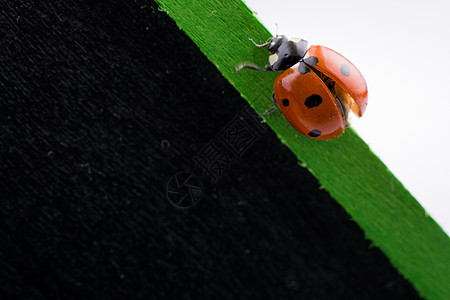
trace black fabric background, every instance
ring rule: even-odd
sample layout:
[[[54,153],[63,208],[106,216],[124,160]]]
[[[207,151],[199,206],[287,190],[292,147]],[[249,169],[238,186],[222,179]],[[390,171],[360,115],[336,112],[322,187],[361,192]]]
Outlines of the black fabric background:
[[[420,299],[411,285],[403,279],[379,250],[371,247],[364,234],[307,170],[297,165],[295,157],[268,129],[248,151],[229,166],[217,183],[211,183],[198,175],[205,187],[204,196],[194,208],[180,210],[171,205],[166,196],[166,187],[171,177],[179,172],[198,172],[193,159],[245,106],[245,102],[170,18],[151,1],[2,1],[0,16],[0,89],[1,108],[0,157],[0,281],[1,299],[252,299],[265,297],[275,299]]]

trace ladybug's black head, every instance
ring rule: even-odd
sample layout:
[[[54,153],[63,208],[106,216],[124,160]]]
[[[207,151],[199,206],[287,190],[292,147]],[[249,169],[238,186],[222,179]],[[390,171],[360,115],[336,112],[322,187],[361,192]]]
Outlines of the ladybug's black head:
[[[278,49],[282,44],[287,43],[289,39],[284,35],[278,35],[271,38],[267,41],[268,46],[268,50],[272,53],[276,53]]]
[[[248,68],[257,70],[262,71],[268,71],[266,70],[276,71],[285,70],[291,67],[300,61],[305,55],[307,51],[308,42],[305,40],[297,38],[293,38],[289,39],[284,35],[276,35],[276,36],[269,38],[266,43],[260,44],[256,44],[253,40],[249,39],[258,47],[264,47],[268,46],[268,51],[272,53],[269,57],[269,64],[264,68],[260,68],[252,64],[242,64],[236,68],[237,72],[243,68]]]

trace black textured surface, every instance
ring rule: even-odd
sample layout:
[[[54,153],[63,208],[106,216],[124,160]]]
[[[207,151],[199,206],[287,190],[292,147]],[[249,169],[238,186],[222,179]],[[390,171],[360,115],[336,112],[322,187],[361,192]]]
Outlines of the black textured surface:
[[[1,113],[0,152],[0,299],[253,299],[268,296],[273,299],[418,299],[416,292],[397,272],[379,250],[370,246],[363,233],[325,191],[320,189],[314,177],[296,164],[295,158],[269,131],[214,184],[205,184],[205,195],[195,207],[180,212],[166,200],[166,185],[173,175],[181,171],[191,172],[194,167],[193,157],[244,107],[245,102],[165,13],[160,12],[154,3],[147,1],[22,1],[1,0],[0,37],[0,81]]]

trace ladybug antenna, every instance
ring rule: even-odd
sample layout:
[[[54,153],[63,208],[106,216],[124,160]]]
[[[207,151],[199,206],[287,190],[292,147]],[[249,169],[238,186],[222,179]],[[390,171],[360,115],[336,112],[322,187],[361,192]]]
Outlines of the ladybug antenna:
[[[248,39],[257,47],[264,47],[268,45],[270,40],[272,39],[270,37],[269,39],[266,43],[262,44],[257,44],[256,41],[255,43],[253,39],[249,37]]]
[[[274,36],[278,36],[278,31],[279,27],[278,29],[278,25],[279,24],[275,23],[276,29],[276,35]]]
[[[248,62],[242,62],[238,64],[235,69],[236,73],[240,72],[241,70],[245,68],[254,70],[263,72],[266,71],[272,70],[270,66],[269,65],[263,68],[261,68],[258,66],[252,63]]]

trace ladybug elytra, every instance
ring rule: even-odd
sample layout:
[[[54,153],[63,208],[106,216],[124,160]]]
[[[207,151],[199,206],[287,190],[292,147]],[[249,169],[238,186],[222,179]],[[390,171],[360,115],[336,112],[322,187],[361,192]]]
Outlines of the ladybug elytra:
[[[266,47],[272,53],[269,57],[269,64],[264,69],[247,62],[239,64],[236,70],[240,71],[243,67],[260,71],[283,71],[275,80],[273,97],[274,107],[263,114],[270,113],[278,107],[289,123],[299,132],[314,139],[326,140],[335,138],[343,134],[345,127],[349,126],[348,117],[350,110],[360,118],[366,109],[368,97],[367,85],[360,71],[348,60],[338,53],[324,46],[311,46],[308,50],[308,44],[306,40],[293,38],[289,39],[283,35],[276,35],[263,44],[254,44],[259,47]]]

